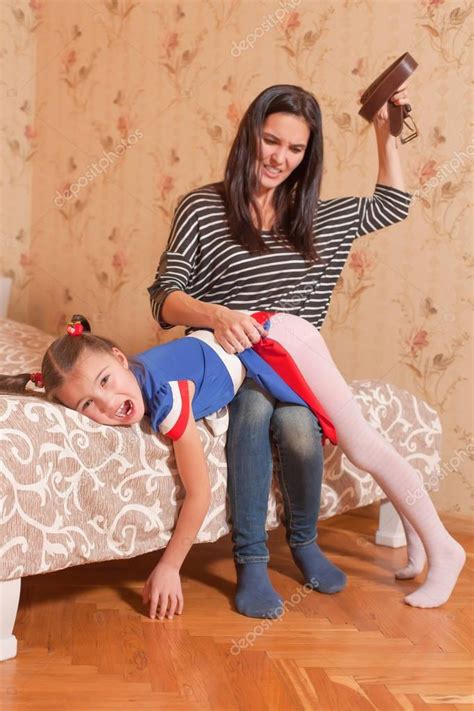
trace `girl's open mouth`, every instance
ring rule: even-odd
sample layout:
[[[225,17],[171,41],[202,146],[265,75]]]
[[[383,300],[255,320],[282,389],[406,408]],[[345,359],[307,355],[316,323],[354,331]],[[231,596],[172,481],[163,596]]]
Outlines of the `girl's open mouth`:
[[[134,410],[134,407],[132,401],[128,399],[128,400],[124,401],[120,407],[115,413],[115,416],[124,419],[130,417]]]

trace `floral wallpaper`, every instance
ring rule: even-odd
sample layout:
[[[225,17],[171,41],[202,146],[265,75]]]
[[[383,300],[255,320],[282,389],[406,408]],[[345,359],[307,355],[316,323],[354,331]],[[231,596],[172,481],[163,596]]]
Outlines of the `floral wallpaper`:
[[[14,280],[14,290],[10,302],[10,308],[18,320],[29,321],[28,290],[34,275],[30,249],[32,228],[32,183],[34,159],[38,148],[38,135],[35,126],[36,86],[35,77],[37,33],[41,24],[41,13],[37,2],[10,5],[6,3],[0,3],[0,24],[2,35],[0,47],[0,158],[2,167],[0,179],[2,191],[0,233],[1,243],[0,260],[0,275]]]
[[[409,220],[356,242],[333,297],[323,332],[346,379],[374,378],[390,382],[416,393],[439,411],[444,427],[443,476],[438,492],[431,492],[441,510],[466,514],[473,511],[473,490],[469,475],[474,455],[471,412],[467,393],[472,392],[472,282],[474,261],[470,244],[473,148],[469,114],[472,5],[465,0],[335,0],[331,2],[308,0],[180,0],[15,0],[1,4],[2,22],[1,134],[3,207],[1,275],[14,279],[8,316],[59,334],[67,317],[77,310],[88,315],[98,331],[114,338],[131,353],[180,334],[161,331],[151,317],[146,288],[152,281],[178,198],[188,190],[221,177],[225,158],[239,121],[250,101],[266,86],[276,83],[297,83],[312,91],[321,103],[325,136],[325,162],[322,198],[372,194],[378,171],[373,128],[357,115],[360,95],[375,76],[401,53],[408,50],[420,64],[410,83],[413,112],[420,136],[401,147],[407,187],[415,195]]]

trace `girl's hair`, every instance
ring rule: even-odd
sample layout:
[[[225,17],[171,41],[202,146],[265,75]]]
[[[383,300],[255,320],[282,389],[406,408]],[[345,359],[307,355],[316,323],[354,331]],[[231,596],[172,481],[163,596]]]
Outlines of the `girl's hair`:
[[[42,359],[41,374],[47,400],[54,400],[54,391],[64,383],[67,376],[76,364],[80,356],[85,350],[108,353],[113,353],[112,348],[119,348],[109,339],[91,334],[90,324],[85,317],[79,314],[75,314],[69,324],[81,324],[83,331],[80,335],[63,335],[51,343]],[[0,392],[6,392],[21,393],[25,392],[26,386],[31,380],[31,373],[23,373],[16,375],[0,375]]]
[[[309,141],[302,161],[283,183],[276,187],[274,197],[275,222],[273,229],[276,236],[284,237],[294,250],[300,253],[310,262],[319,261],[314,242],[313,225],[317,210],[323,167],[323,142],[321,112],[318,102],[312,94],[297,86],[283,84],[272,86],[260,93],[250,105],[241,121],[226,164],[224,183],[217,189],[223,193],[232,237],[251,252],[260,254],[270,250],[261,237],[262,222],[255,196],[257,185],[256,165],[260,152],[264,121],[270,115],[276,113],[292,114],[305,120],[310,132]],[[257,217],[258,225],[253,224],[251,207]]]

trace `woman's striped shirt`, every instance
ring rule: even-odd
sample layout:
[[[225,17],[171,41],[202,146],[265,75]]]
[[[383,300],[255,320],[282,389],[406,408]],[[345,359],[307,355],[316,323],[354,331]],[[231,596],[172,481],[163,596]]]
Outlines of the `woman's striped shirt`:
[[[277,238],[268,231],[262,231],[262,237],[270,251],[259,255],[250,253],[231,238],[223,200],[212,186],[197,189],[183,198],[176,210],[167,247],[161,257],[154,283],[148,288],[153,316],[163,328],[172,328],[161,317],[162,306],[168,294],[178,290],[204,302],[220,304],[235,310],[283,311],[299,315],[320,329],[327,312],[332,293],[349,254],[353,241],[358,237],[399,222],[407,217],[411,198],[410,193],[377,183],[372,197],[347,197],[319,201],[313,224],[314,237],[317,251],[323,261],[313,264],[307,263],[300,253],[294,252],[282,238]]]

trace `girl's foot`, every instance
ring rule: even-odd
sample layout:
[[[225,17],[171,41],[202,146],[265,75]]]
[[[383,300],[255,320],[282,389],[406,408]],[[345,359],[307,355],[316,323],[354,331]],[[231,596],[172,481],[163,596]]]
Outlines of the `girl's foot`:
[[[235,600],[236,607],[239,613],[247,616],[259,618],[276,618],[282,614],[283,610],[282,601],[272,586],[268,576],[267,566],[267,562],[250,562],[243,564],[236,563],[237,577],[237,590]]]
[[[426,580],[424,584],[414,592],[404,598],[404,602],[412,606],[424,608],[431,608],[443,605],[449,598],[465,562],[466,556],[465,552],[461,545],[450,536],[442,551],[438,553],[435,562],[430,564]]]
[[[303,574],[306,583],[319,592],[329,594],[338,592],[345,587],[347,580],[345,573],[329,561],[322,552],[316,542],[302,546],[290,547],[291,552],[295,563]]]

